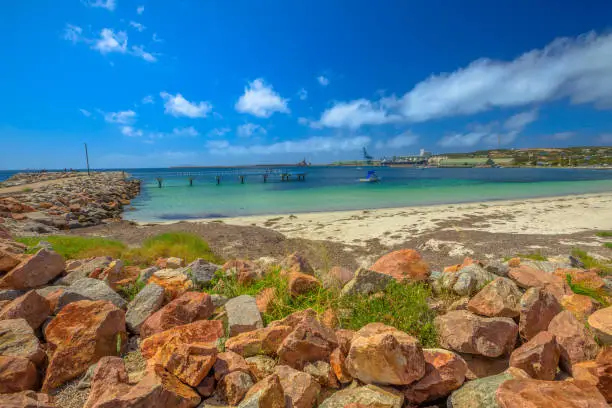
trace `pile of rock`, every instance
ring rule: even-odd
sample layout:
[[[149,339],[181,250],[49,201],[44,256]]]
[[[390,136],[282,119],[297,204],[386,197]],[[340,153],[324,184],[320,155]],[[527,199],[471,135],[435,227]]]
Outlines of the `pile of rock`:
[[[102,173],[93,173],[89,176],[73,177],[67,180],[59,178],[57,182],[38,187],[32,191],[26,190],[0,196],[0,223],[4,224],[13,232],[31,235],[35,233],[50,233],[62,230],[97,225],[106,221],[120,218],[123,208],[130,204],[130,200],[140,193],[140,180],[126,180],[122,172],[104,172]]]
[[[44,181],[54,180],[74,177],[84,175],[84,173],[80,173],[76,171],[67,171],[63,172],[25,172],[14,174],[9,178],[0,183],[0,187],[12,187]]]
[[[595,273],[575,269],[547,271],[519,261],[501,267],[470,261],[441,273],[433,273],[417,252],[403,249],[384,256],[371,267],[354,273],[338,267],[320,277],[303,257],[294,253],[279,264],[292,297],[325,285],[339,289],[341,295],[378,295],[391,281],[428,282],[438,291],[452,291],[467,297],[444,310],[435,320],[441,348],[423,348],[415,337],[382,323],[371,323],[356,331],[338,328],[333,310],[319,315],[312,309],[301,310],[265,325],[261,315],[277,295],[271,287],[254,297],[244,295],[229,299],[201,291],[218,270],[246,285],[265,277],[266,270],[252,261],[235,260],[220,266],[199,260],[185,266],[179,258],[161,259],[151,268],[139,269],[105,257],[66,262],[51,250],[43,249],[33,255],[23,255],[23,247],[5,238],[1,244],[0,313],[0,407],[52,407],[66,403],[66,389],[82,389],[86,408],[121,407],[207,407],[384,408],[448,406],[453,407],[607,407],[612,398],[612,308],[603,308],[571,293],[563,277],[569,273],[577,281],[603,288],[601,278]],[[118,288],[138,281],[147,284],[129,303]]]

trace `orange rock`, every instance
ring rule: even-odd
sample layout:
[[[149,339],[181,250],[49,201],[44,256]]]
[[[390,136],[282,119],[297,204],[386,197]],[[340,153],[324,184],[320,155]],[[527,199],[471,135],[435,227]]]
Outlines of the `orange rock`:
[[[422,349],[417,339],[392,327],[379,323],[370,323],[358,331],[353,338],[346,362],[347,367],[352,376],[367,384],[407,385],[421,378],[425,373],[425,361]]]
[[[338,346],[337,339],[333,330],[322,324],[313,315],[307,315],[296,325],[294,329],[282,342],[277,351],[280,363],[288,365],[293,368],[301,369],[305,362],[321,360],[327,360],[332,351]]]
[[[242,406],[252,408],[285,408],[285,397],[283,389],[281,385],[279,376],[274,373],[255,384],[247,393],[243,400]]]
[[[313,276],[298,272],[290,272],[288,275],[288,283],[289,289],[291,296],[295,297],[309,292],[317,289],[321,287],[321,284],[319,280]]]
[[[162,270],[155,272],[148,281],[148,283],[154,283],[164,288],[165,296],[167,302],[177,298],[184,293],[192,289],[193,283],[191,279],[179,270],[169,269],[162,269]]]
[[[163,367],[183,382],[195,388],[206,376],[214,365],[217,355],[217,348],[215,342],[209,343],[200,342],[186,343],[176,338],[173,338],[163,345],[157,352],[153,359],[154,363]]]
[[[468,303],[468,310],[479,315],[490,317],[519,317],[519,305],[522,294],[515,283],[506,278],[499,277],[488,284],[475,295]]]
[[[214,376],[216,380],[220,380],[224,376],[232,372],[241,371],[246,373],[250,373],[250,368],[246,361],[243,357],[236,353],[231,351],[227,351],[219,354],[217,356],[216,362],[214,364]]]
[[[38,373],[36,367],[29,359],[21,357],[0,356],[0,394],[18,392],[26,390],[34,390],[38,383]]]
[[[612,347],[604,347],[594,361],[587,361],[574,364],[572,368],[573,376],[574,380],[578,386],[595,386],[603,395],[607,402],[612,402]]]
[[[61,296],[65,291],[66,290],[62,288],[58,288],[58,289],[52,292],[48,293],[45,297],[49,305],[50,312],[53,313],[55,310],[57,306],[59,300]]]
[[[140,345],[141,353],[145,359],[149,359],[155,356],[159,349],[166,343],[175,342],[175,344],[206,343],[216,342],[220,338],[224,336],[223,325],[221,321],[215,320],[201,320],[186,325],[178,326],[160,333],[155,334],[143,340]]]
[[[353,330],[344,329],[340,329],[335,332],[341,350],[344,355],[347,355],[350,349],[351,343],[354,336],[356,332]]]
[[[585,295],[577,294],[571,294],[573,295],[565,296],[561,301],[561,305],[564,309],[569,311],[573,313],[578,319],[584,321],[593,313],[597,310],[598,304],[590,297]]]
[[[125,322],[125,313],[108,301],[88,301],[84,300],[67,304],[45,328],[45,335],[51,356],[44,380],[42,390],[46,392],[54,389],[85,372],[90,365],[98,361],[101,357],[117,355],[121,353],[127,341]]]
[[[275,288],[265,288],[256,295],[256,302],[258,310],[262,313],[266,313],[276,298]]]
[[[42,348],[38,339],[35,335],[32,329],[25,319],[11,319],[9,320],[0,320],[0,355],[8,356],[23,357],[28,359],[41,368],[46,357],[45,353]]]
[[[0,406],[6,408],[56,408],[52,401],[53,401],[52,397],[44,393],[37,393],[33,391],[22,391],[22,392],[6,394],[0,394]]]
[[[177,326],[185,325],[194,321],[208,319],[214,311],[214,307],[210,295],[200,292],[186,292],[163,307],[151,315],[143,324],[140,329],[140,334],[142,339],[146,338],[154,334],[159,333]]]
[[[550,322],[562,309],[556,297],[551,294],[548,290],[541,288],[529,288],[523,295],[520,301],[520,309],[519,332],[522,338],[528,340],[532,338],[541,331],[547,330]]]
[[[294,272],[303,273],[309,275],[314,275],[314,270],[310,264],[302,254],[295,252],[286,257],[281,263],[281,268],[282,274],[288,274]]]
[[[275,374],[278,375],[288,406],[296,408],[310,408],[314,406],[321,389],[321,387],[312,376],[304,372],[296,370],[286,365],[280,365],[275,368]]]
[[[332,308],[329,308],[325,310],[320,318],[321,323],[326,326],[330,328],[335,329],[339,326],[339,320],[336,313]]]
[[[246,358],[247,357],[263,354],[268,355],[276,355],[277,350],[284,340],[294,330],[289,326],[268,326],[268,327],[243,333],[228,339],[225,344],[226,349],[234,352]]]
[[[64,260],[61,255],[43,248],[34,255],[27,258],[0,279],[0,288],[9,288],[25,290],[39,287],[47,283],[59,275],[64,269]]]
[[[501,408],[523,408],[527,407],[540,408],[582,408],[586,407],[593,408],[607,408],[608,406],[604,398],[595,387],[587,387],[581,388],[569,381],[546,381],[527,379],[514,379],[503,382],[496,391],[496,400]]]
[[[241,371],[235,371],[224,376],[219,383],[217,389],[221,396],[232,406],[234,406],[240,403],[250,388],[254,385],[252,379],[249,374]]]
[[[7,272],[17,266],[21,261],[19,255],[11,252],[1,247],[0,248],[0,272]]]
[[[424,402],[431,401],[448,396],[453,391],[459,388],[464,382],[467,371],[467,366],[464,360],[458,355],[452,352],[441,349],[425,349],[423,352],[425,357],[426,363],[425,375],[421,379],[410,385],[404,390],[404,394],[407,400],[415,404],[420,404]]]
[[[583,323],[576,319],[574,315],[568,311],[562,311],[553,318],[549,325],[548,330],[551,334],[554,334],[561,350],[560,365],[566,372],[572,374],[572,366],[576,363],[594,359],[598,351],[598,347],[592,336]]]
[[[478,265],[479,261],[475,261],[471,258],[467,256],[461,264],[452,265],[444,268],[443,272],[447,273],[448,272],[453,273],[458,271],[464,267],[477,263]]]
[[[552,284],[562,285],[564,282],[563,278],[558,276],[532,267],[527,265],[520,265],[517,267],[511,267],[508,276],[513,280],[514,280],[519,287],[526,289],[533,287],[543,287]]]
[[[14,300],[0,310],[0,320],[24,318],[30,326],[35,330],[40,326],[51,313],[49,302],[35,291],[32,290]]]
[[[424,281],[428,279],[430,272],[430,267],[421,257],[417,251],[410,249],[404,249],[389,253],[378,259],[370,269],[377,272],[389,275],[400,281]]]
[[[600,342],[605,345],[612,345],[612,306],[599,310],[590,315],[588,319],[588,323]]]
[[[553,274],[565,280],[570,279],[571,279],[572,284],[579,284],[585,287],[596,290],[603,288],[605,286],[605,282],[598,274],[596,270],[569,269],[565,269],[559,268]]]
[[[259,266],[255,263],[251,261],[245,260],[232,260],[227,262],[222,266],[222,270],[228,275],[235,276],[239,284],[248,284],[260,279],[264,273]]]
[[[332,388],[336,389],[340,388],[340,384],[329,363],[324,361],[317,361],[315,362],[310,362],[305,364],[303,371],[311,376],[321,387],[328,388]],[[330,357],[331,360],[331,354]]]
[[[508,262],[508,266],[511,268],[515,268],[520,266],[521,262],[521,259],[517,257],[513,258],[511,258]]]
[[[466,375],[466,379],[471,380],[492,376],[503,373],[505,371],[509,368],[509,357],[511,356],[506,355],[495,358],[491,358],[475,354],[459,353],[466,363],[468,368]]]
[[[530,377],[535,379],[552,381],[555,377],[560,356],[560,349],[556,341],[555,336],[547,331],[542,331],[520,347],[513,351],[510,360],[510,366],[519,368],[526,372]]]
[[[330,355],[330,364],[333,372],[340,383],[344,384],[352,382],[353,378],[346,366],[346,360],[344,355],[340,348],[336,348]]]

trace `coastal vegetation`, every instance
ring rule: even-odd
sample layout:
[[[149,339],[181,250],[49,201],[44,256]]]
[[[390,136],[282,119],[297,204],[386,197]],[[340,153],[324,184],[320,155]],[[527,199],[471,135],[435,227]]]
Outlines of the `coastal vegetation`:
[[[606,275],[612,275],[612,263],[596,259],[583,250],[575,247],[572,251],[572,255],[581,261],[586,269],[594,269],[599,270],[601,274]]]

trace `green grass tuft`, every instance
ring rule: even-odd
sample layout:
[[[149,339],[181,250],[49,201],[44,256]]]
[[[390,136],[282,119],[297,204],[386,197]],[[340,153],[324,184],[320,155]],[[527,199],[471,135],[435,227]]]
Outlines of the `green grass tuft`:
[[[566,274],[566,279],[569,286],[573,293],[583,295],[590,297],[601,304],[604,308],[610,306],[609,298],[605,292],[606,291],[591,288],[580,283],[573,283],[570,274]]]
[[[146,286],[146,282],[142,281],[139,279],[135,282],[129,284],[125,286],[118,286],[117,290],[126,300],[132,301],[141,290]]]
[[[612,231],[600,231],[595,234],[600,237],[612,237]]]
[[[429,287],[421,283],[407,284],[392,282],[381,294],[369,296],[355,296],[342,298],[340,307],[349,313],[340,312],[340,320],[343,327],[356,330],[369,323],[380,322],[396,328],[418,338],[423,347],[436,347],[438,343],[437,336],[433,321],[436,315],[434,311],[430,309],[427,303],[427,298],[431,296],[431,291]]]
[[[606,275],[612,274],[612,264],[603,262],[596,259],[588,255],[587,252],[578,248],[574,248],[572,251],[572,255],[577,258],[584,263],[586,269],[599,269],[601,274]]]
[[[15,239],[19,242],[23,243],[29,247],[34,247],[41,241],[46,241],[51,243],[54,251],[60,254],[66,259],[78,259],[96,256],[111,256],[118,259],[127,248],[124,244],[118,241],[95,237],[63,236],[46,236],[44,237],[25,237]]]
[[[214,254],[207,243],[198,236],[193,234],[180,232],[174,232],[161,234],[145,240],[140,248],[133,249],[124,254],[125,259],[135,264],[146,265],[152,264],[157,258],[164,257],[175,257],[182,258],[186,263],[190,263],[196,259],[201,258],[207,261],[215,263],[223,263],[222,259]]]
[[[538,251],[537,252],[528,254],[522,254],[518,253],[511,257],[505,257],[503,261],[507,261],[513,258],[517,257],[523,259],[528,259],[536,261],[547,261],[548,258],[543,255]]]
[[[612,242],[607,242],[603,244],[604,246],[605,247],[611,249],[612,249]]]

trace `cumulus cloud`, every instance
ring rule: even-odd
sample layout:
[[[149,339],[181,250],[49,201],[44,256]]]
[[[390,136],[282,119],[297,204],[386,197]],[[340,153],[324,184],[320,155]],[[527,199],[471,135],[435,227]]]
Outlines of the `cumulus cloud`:
[[[103,8],[113,12],[116,7],[116,1],[114,0],[91,0],[85,3],[86,4],[91,7],[98,8]]]
[[[402,120],[401,116],[394,114],[390,114],[383,103],[374,103],[366,99],[360,99],[349,102],[338,102],[331,108],[323,112],[319,124],[326,127],[339,128],[348,128],[355,129],[365,125],[379,125],[387,123],[397,122]]]
[[[82,33],[83,31],[81,27],[74,25],[70,24],[66,24],[66,26],[64,30],[63,38],[66,40],[76,43],[83,40]]]
[[[116,33],[111,29],[105,28],[100,32],[100,37],[95,43],[93,47],[99,51],[103,54],[114,52],[123,53],[127,52],[127,46],[128,38],[126,33],[122,31]]]
[[[130,126],[123,126],[121,129],[121,133],[126,136],[131,137],[139,137],[143,136],[143,134],[142,130],[136,129],[134,127]]]
[[[165,102],[164,104],[165,108],[165,113],[178,117],[183,116],[191,118],[205,118],[212,109],[212,105],[208,101],[191,102],[186,99],[179,93],[172,95],[166,92],[161,92],[160,95]]]
[[[362,112],[358,111],[355,115],[364,118],[344,123],[380,124],[383,116],[401,115],[408,122],[422,122],[438,118],[473,114],[497,108],[514,108],[538,104],[566,98],[573,104],[592,104],[601,109],[612,109],[612,34],[597,34],[592,32],[575,38],[558,38],[544,48],[530,51],[510,61],[499,61],[483,58],[474,61],[467,66],[453,72],[434,75],[419,83],[411,90],[398,99],[390,98],[376,102],[360,100],[339,103],[332,109],[324,112],[324,116],[335,117],[334,108],[340,110],[353,105],[380,105],[383,112],[373,116],[367,108]]]
[[[311,137],[306,139],[287,141],[270,144],[262,144],[246,146],[233,145],[224,140],[211,141],[207,142],[206,146],[212,154],[221,155],[261,155],[280,154],[303,153],[335,152],[342,151],[354,151],[359,150],[370,142],[370,138],[366,136],[357,136],[353,137]]]
[[[376,149],[383,149],[387,148],[392,149],[397,149],[407,147],[416,144],[419,138],[418,136],[409,131],[405,132],[385,141],[379,141],[376,145]]]
[[[324,76],[318,76],[317,79],[318,83],[323,86],[325,86],[329,85],[330,82],[328,78]]]
[[[139,32],[142,32],[147,28],[142,24],[134,21],[130,21],[129,23],[132,27],[136,28]]]
[[[152,41],[155,42],[162,42],[165,41],[157,36],[157,33],[153,33],[152,37]]]
[[[142,15],[145,9],[144,5],[142,5],[137,7],[136,11],[138,15]]]
[[[145,51],[143,46],[132,46],[132,54],[143,59],[148,62],[156,62],[157,58],[153,55],[150,53]]]
[[[83,109],[79,109],[79,110],[84,116],[89,117],[91,116],[91,112],[90,112],[87,110]]]
[[[483,143],[488,146],[507,145],[516,139],[527,125],[535,121],[539,115],[536,109],[530,111],[522,112],[514,115],[507,119],[501,126],[498,122],[494,122],[482,125],[482,124],[473,125],[471,131],[464,133],[459,132],[449,134],[443,137],[437,144],[443,147],[471,147]]]
[[[207,134],[207,136],[212,137],[220,137],[231,131],[231,129],[226,127],[224,128],[217,128],[210,130]]]
[[[549,138],[555,140],[567,140],[575,136],[576,136],[576,132],[568,131],[566,132],[560,132],[550,135]]]
[[[302,100],[306,100],[308,96],[308,92],[303,88],[301,88],[298,92],[297,94],[299,99]]]
[[[144,104],[152,104],[154,103],[154,99],[152,95],[148,95],[144,97],[141,102]]]
[[[240,137],[250,137],[254,135],[263,135],[267,134],[266,129],[261,126],[257,124],[251,123],[246,123],[246,124],[238,126],[237,131],[237,135]]]
[[[289,113],[288,100],[283,98],[273,90],[272,86],[265,83],[263,79],[259,78],[249,83],[245,90],[244,94],[240,97],[235,106],[236,110],[242,113],[247,113],[259,117],[267,118],[276,112],[283,113]]]
[[[112,123],[125,124],[129,124],[134,122],[137,116],[136,112],[130,110],[125,111],[113,112],[104,113],[104,118],[106,122]]]
[[[172,134],[175,136],[180,136],[195,137],[199,135],[199,133],[194,127],[190,126],[191,127],[175,128],[173,129]]]

